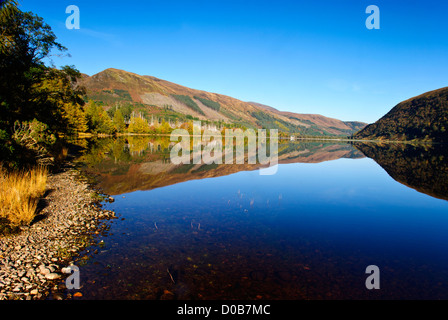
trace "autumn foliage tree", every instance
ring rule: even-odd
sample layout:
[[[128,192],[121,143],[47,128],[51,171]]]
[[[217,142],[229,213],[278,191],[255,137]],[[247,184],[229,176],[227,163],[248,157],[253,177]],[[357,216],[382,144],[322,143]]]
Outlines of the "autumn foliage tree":
[[[120,133],[124,132],[126,128],[126,125],[124,117],[120,109],[117,108],[114,113],[113,118],[113,125],[115,130]]]
[[[29,134],[43,135],[43,133],[51,135],[58,139],[72,132],[85,130],[85,123],[79,115],[83,114],[83,90],[77,86],[77,79],[81,74],[73,67],[66,66],[59,69],[45,65],[44,60],[50,57],[52,51],[64,52],[68,50],[58,42],[49,25],[44,22],[42,18],[30,12],[23,12],[17,8],[17,1],[0,1],[0,163],[8,165],[18,165],[24,162],[33,162],[38,158],[35,149],[15,138],[17,128],[31,128]],[[43,148],[37,148],[43,152],[50,152],[51,144]]]
[[[130,120],[130,125],[129,123],[128,131],[131,133],[149,133],[150,129],[149,125],[146,119],[139,117],[132,117]]]

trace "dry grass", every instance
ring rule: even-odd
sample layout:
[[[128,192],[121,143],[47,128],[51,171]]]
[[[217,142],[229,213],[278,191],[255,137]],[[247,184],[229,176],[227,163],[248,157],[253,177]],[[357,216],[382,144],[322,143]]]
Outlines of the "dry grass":
[[[42,167],[38,167],[27,171],[7,172],[0,167],[0,218],[5,218],[13,225],[17,226],[30,224],[33,220],[36,214],[36,211],[39,200],[45,193],[48,173],[46,169]]]

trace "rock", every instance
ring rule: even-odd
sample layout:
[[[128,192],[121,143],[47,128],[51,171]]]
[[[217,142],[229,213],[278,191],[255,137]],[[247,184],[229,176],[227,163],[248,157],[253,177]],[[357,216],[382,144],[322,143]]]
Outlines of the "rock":
[[[44,267],[41,268],[40,266],[40,272],[41,274],[46,276],[47,275],[51,273],[51,272],[48,268]]]
[[[53,299],[56,300],[64,300],[64,295],[60,293],[54,293],[53,295]]]
[[[26,273],[26,277],[30,278],[31,277],[35,274],[35,273],[34,269],[30,268],[31,269],[28,269]]]
[[[69,267],[63,267],[61,270],[62,273],[67,274],[71,274],[71,268]]]
[[[51,280],[55,280],[60,278],[61,276],[59,274],[55,273],[48,273],[50,274],[46,274],[45,277],[46,279]]]
[[[86,181],[78,181],[76,172],[70,169],[61,173],[49,175],[48,186],[54,191],[45,198],[48,204],[41,212],[45,219],[38,221],[30,227],[24,228],[17,234],[0,240],[0,300],[9,299],[27,299],[32,296],[34,300],[49,297],[49,291],[55,283],[51,280],[63,278],[59,271],[61,267],[57,263],[64,260],[85,247],[73,245],[79,235],[87,229],[93,234],[99,230],[98,225],[99,219],[106,219],[114,213],[91,204],[91,190]],[[63,257],[57,248],[66,249],[68,253]],[[108,201],[116,201],[111,197],[107,197]]]

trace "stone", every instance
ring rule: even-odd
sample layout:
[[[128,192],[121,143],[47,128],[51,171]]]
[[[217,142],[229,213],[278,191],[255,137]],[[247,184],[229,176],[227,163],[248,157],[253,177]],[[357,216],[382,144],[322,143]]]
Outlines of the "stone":
[[[51,280],[55,280],[60,278],[61,276],[59,274],[55,273],[48,273],[50,274],[46,274],[45,277],[46,279]]]
[[[51,280],[62,279],[58,262],[61,258],[60,253],[56,248],[69,248],[69,255],[80,250],[78,246],[73,245],[78,235],[87,227],[92,233],[96,231],[99,217],[106,218],[110,215],[114,216],[113,212],[98,208],[91,204],[90,189],[86,183],[74,181],[75,171],[67,171],[56,175],[49,175],[49,187],[55,191],[46,198],[49,203],[47,207],[43,209],[42,214],[46,215],[46,219],[39,221],[16,236],[0,241],[0,300],[7,299],[26,299],[30,298],[37,299],[48,297],[50,288],[56,284]],[[166,293],[164,298],[169,298],[172,294]]]
[[[51,273],[51,271],[47,268],[43,267],[45,268],[40,268],[40,272],[41,274],[46,276],[47,275]]]

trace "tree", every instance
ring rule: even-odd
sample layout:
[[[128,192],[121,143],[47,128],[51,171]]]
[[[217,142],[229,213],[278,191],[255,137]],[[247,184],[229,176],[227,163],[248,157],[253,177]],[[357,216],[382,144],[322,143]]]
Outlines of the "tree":
[[[18,4],[16,0],[2,0],[0,3],[0,14],[5,17],[11,17],[14,13],[15,10],[17,10],[17,6]]]
[[[167,122],[164,120],[163,120],[161,125],[157,128],[160,134],[167,134],[171,133],[172,129],[168,122]]]
[[[114,125],[112,121],[109,117],[107,113],[102,106],[97,105],[97,103],[91,100],[87,104],[86,108],[85,115],[87,122],[88,131],[95,134],[99,133],[108,134],[112,134],[115,130]]]
[[[120,133],[124,131],[126,127],[125,120],[119,108],[117,108],[113,116],[113,124],[116,131]]]
[[[69,66],[65,66],[60,70],[49,68],[45,71],[45,77],[39,82],[34,85],[33,103],[40,112],[33,117],[47,124],[55,133],[72,134],[86,131],[86,121],[83,108],[84,102],[82,97],[85,93],[83,88],[77,87],[76,82],[80,75],[79,71]]]
[[[129,124],[128,131],[131,133],[149,133],[149,129],[150,129],[147,121],[144,119],[140,117],[132,117]]]
[[[19,140],[14,140],[15,124],[23,124],[33,122],[42,124],[48,133],[57,137],[67,134],[76,129],[78,124],[70,121],[72,115],[79,114],[82,110],[84,91],[76,85],[80,74],[74,67],[64,67],[60,70],[53,67],[47,67],[43,61],[54,50],[63,52],[67,49],[56,41],[56,37],[49,26],[39,17],[30,12],[22,12],[17,7],[17,2],[13,0],[3,0],[0,4],[0,143],[0,162],[13,163],[15,158],[19,157],[23,150],[29,144],[21,145]]]
[[[116,133],[116,131],[114,125],[112,121],[107,114],[107,112],[101,107],[100,106],[99,119],[98,133],[108,134],[112,134]]]
[[[65,47],[58,43],[55,36],[48,25],[44,23],[42,18],[28,12],[22,12],[17,9],[10,9],[6,15],[6,7],[0,10],[0,32],[1,36],[0,69],[0,96],[2,105],[0,117],[10,124],[17,120],[27,120],[47,114],[41,111],[48,111],[45,103],[48,96],[41,89],[39,85],[55,76],[56,71],[52,71],[44,65],[43,59],[49,56],[51,50],[66,51]]]
[[[88,131],[87,120],[84,110],[73,105],[69,103],[63,105],[63,112],[64,110],[63,116],[67,121],[67,133],[70,135],[77,135],[81,133],[84,133]]]

